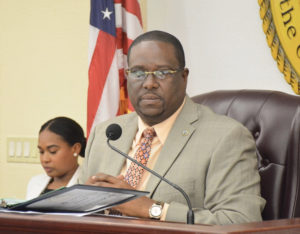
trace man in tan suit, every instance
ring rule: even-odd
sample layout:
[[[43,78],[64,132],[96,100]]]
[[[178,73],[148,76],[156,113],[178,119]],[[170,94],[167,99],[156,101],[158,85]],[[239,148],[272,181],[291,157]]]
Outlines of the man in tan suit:
[[[106,129],[112,122],[120,125],[122,129],[122,136],[111,144],[133,157],[139,147],[144,130],[152,127],[155,131],[147,166],[166,178],[183,188],[190,198],[195,215],[195,223],[210,224],[225,224],[261,221],[261,213],[265,203],[260,194],[260,179],[257,168],[257,160],[254,140],[246,128],[230,118],[213,113],[209,108],[195,103],[186,95],[187,80],[189,71],[185,66],[184,52],[180,42],[173,36],[167,33],[159,31],[152,31],[139,36],[132,44],[128,53],[128,65],[127,76],[129,96],[136,112],[118,117],[100,124],[94,128],[89,138],[82,174],[79,182],[99,186],[103,186],[150,191],[150,195],[125,203],[113,208],[124,215],[172,221],[186,222],[188,208],[184,197],[176,190],[156,177],[144,171],[141,179],[136,187],[132,187],[127,179],[131,162],[109,148],[106,143]]]

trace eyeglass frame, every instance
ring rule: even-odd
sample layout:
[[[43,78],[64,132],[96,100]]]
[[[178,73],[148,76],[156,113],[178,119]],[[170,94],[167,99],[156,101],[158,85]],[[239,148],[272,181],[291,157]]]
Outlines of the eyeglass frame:
[[[168,75],[172,75],[171,76],[178,72],[182,71],[186,68],[172,69],[164,69],[160,70],[148,71],[139,70],[135,71],[136,72],[140,71],[143,72],[145,77],[143,78],[130,77],[130,74],[134,72],[131,71],[131,69],[127,68],[129,69],[125,69],[126,76],[132,79],[137,80],[143,81],[151,74],[159,80],[164,80],[166,79]],[[164,78],[159,78],[155,73],[159,72],[168,72],[167,74],[163,74],[164,76]]]

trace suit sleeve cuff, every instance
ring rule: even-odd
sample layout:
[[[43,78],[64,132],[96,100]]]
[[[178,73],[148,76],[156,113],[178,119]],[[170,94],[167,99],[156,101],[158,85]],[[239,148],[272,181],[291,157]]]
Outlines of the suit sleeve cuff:
[[[162,210],[162,214],[160,219],[161,221],[165,221],[166,219],[167,212],[169,207],[169,204],[168,203],[164,203],[163,209]]]

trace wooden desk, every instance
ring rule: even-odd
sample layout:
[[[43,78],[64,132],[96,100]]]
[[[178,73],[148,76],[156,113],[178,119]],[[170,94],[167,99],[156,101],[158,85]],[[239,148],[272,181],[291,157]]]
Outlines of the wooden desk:
[[[166,234],[171,233],[233,233],[276,233],[280,234],[285,233],[293,234],[300,233],[300,218],[294,219],[269,221],[239,225],[212,226],[202,225],[190,225],[178,223],[163,222],[137,219],[126,219],[113,217],[91,216],[80,217],[53,215],[35,215],[13,214],[0,213],[0,233],[46,233],[60,233],[58,234],[70,233],[74,234],[81,233],[145,233],[162,233]]]

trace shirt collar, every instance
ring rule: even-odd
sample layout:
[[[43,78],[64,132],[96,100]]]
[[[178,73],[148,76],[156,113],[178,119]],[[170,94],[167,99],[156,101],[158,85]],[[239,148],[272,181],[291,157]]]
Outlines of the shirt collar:
[[[159,140],[162,144],[164,144],[171,129],[176,119],[183,107],[186,100],[186,97],[185,97],[181,105],[170,117],[165,120],[164,121],[152,126],[154,129]],[[138,131],[136,137],[137,140],[139,141],[144,130],[151,126],[147,125],[138,115]]]

